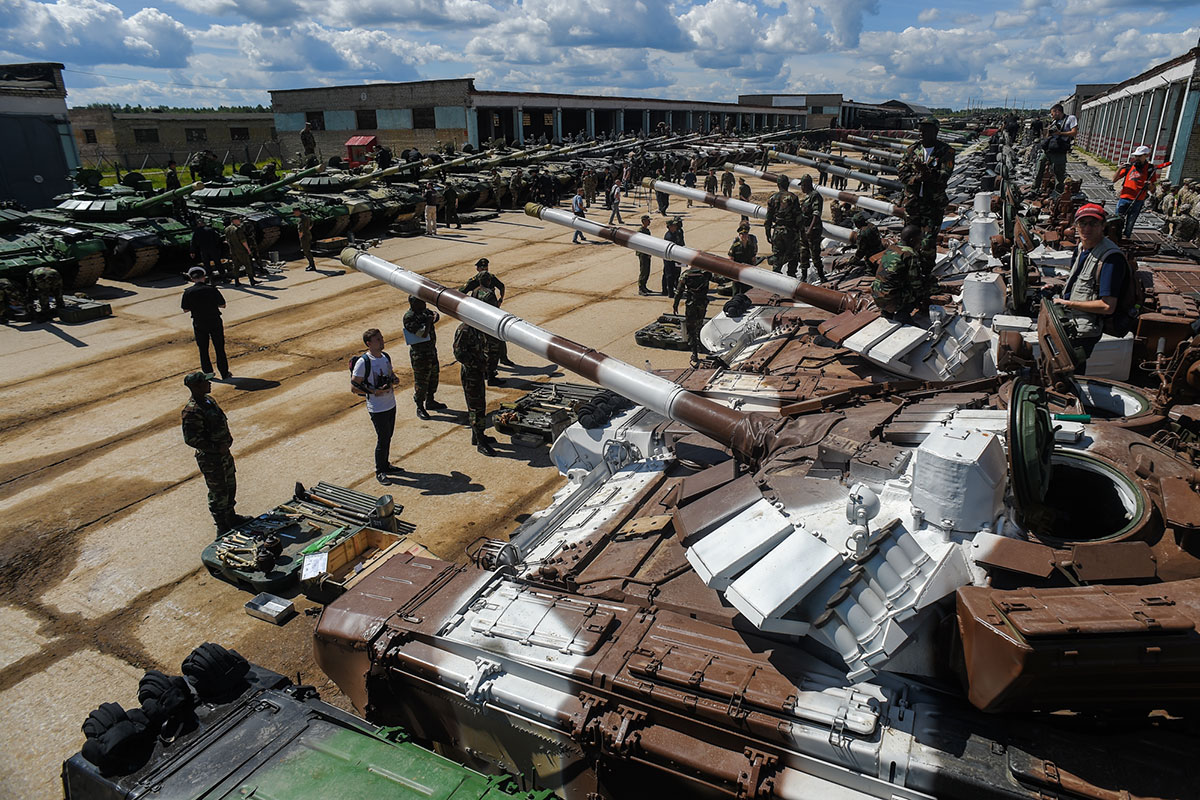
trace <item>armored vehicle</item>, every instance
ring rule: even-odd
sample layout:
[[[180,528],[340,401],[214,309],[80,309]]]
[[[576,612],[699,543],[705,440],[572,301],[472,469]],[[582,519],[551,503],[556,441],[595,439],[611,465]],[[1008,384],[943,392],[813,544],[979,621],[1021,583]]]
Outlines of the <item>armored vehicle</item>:
[[[164,254],[176,254],[186,250],[190,243],[191,230],[186,223],[169,216],[154,216],[154,212],[163,212],[168,205],[196,191],[201,184],[189,184],[178,189],[144,197],[130,191],[85,188],[75,191],[54,208],[31,212],[30,218],[47,225],[84,230],[100,238],[105,246],[105,276],[118,279],[132,279],[149,272]]]
[[[816,406],[766,414],[739,412],[365,254],[346,252],[342,260],[469,323],[600,383],[638,404],[599,429],[567,428],[551,452],[568,481],[552,503],[504,539],[482,545],[471,567],[412,557],[394,558],[325,610],[316,631],[317,662],[373,721],[407,725],[457,756],[491,768],[529,771],[564,798],[627,797],[669,791],[705,796],[933,798],[1188,797],[1195,791],[1186,756],[1198,743],[1188,724],[1199,695],[1200,559],[1190,533],[1200,521],[1192,464],[1119,426],[1054,417],[1038,373],[985,385],[894,387],[880,395],[828,397]],[[1046,310],[1038,324],[1045,353],[1066,346]]]
[[[15,277],[21,279],[36,267],[47,266],[55,268],[63,278],[64,290],[73,291],[92,286],[104,271],[105,261],[105,242],[93,232],[74,226],[62,227],[37,222],[26,212],[11,208],[0,208],[0,273],[0,277]]]
[[[305,194],[306,198],[328,203],[333,206],[344,206],[349,212],[348,231],[356,233],[371,224],[388,225],[395,221],[406,205],[389,192],[372,192],[367,189],[375,181],[400,173],[405,165],[396,165],[382,170],[375,170],[361,174],[343,171],[328,171],[322,174],[303,178],[296,182],[296,188]]]
[[[257,235],[257,243],[262,250],[268,249],[280,239],[285,216],[289,215],[295,203],[300,203],[313,216],[314,234],[319,238],[344,231],[349,222],[349,209],[299,200],[288,200],[287,187],[303,178],[323,172],[324,167],[319,165],[292,173],[279,180],[263,185],[257,185],[245,179],[209,184],[192,195],[188,201],[190,212],[222,231],[231,218],[238,217],[254,225]]]

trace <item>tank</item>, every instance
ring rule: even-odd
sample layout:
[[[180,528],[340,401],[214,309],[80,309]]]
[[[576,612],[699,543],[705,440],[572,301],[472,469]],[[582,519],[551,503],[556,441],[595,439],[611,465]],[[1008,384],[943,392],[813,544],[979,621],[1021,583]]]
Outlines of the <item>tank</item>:
[[[818,168],[828,173],[878,186],[882,189],[888,190],[899,191],[903,189],[903,185],[897,180],[870,174],[837,165],[817,162],[811,159],[771,150],[767,154],[771,158],[814,168]]]
[[[41,266],[54,267],[62,277],[65,290],[74,291],[93,286],[103,272],[105,264],[105,242],[93,232],[72,226],[60,227],[37,222],[24,211],[11,208],[0,208],[0,276],[23,281],[30,271]]]
[[[171,204],[198,190],[202,184],[195,183],[146,197],[127,191],[88,188],[77,190],[52,209],[35,211],[30,215],[33,219],[51,225],[73,227],[93,233],[105,244],[105,276],[116,279],[132,279],[145,274],[155,267],[162,255],[177,255],[189,248],[191,231],[186,222],[161,214]]]
[[[388,225],[394,222],[406,205],[401,195],[385,191],[370,191],[370,187],[375,182],[400,173],[405,169],[405,165],[396,165],[385,169],[362,173],[331,171],[301,179],[295,183],[296,188],[310,198],[327,202],[335,206],[345,206],[349,211],[348,231],[357,233],[369,225]]]
[[[835,142],[839,147],[856,150],[878,158],[897,163],[903,158],[902,154],[892,150],[883,150],[866,146],[871,140],[851,141],[842,141],[840,140]],[[847,136],[847,140],[859,140],[861,137]]]
[[[803,149],[799,149],[795,155],[800,155],[816,161],[826,161],[850,169],[865,169],[883,173],[896,174],[898,170],[895,165],[866,161],[846,156]]]
[[[872,397],[842,396],[780,414],[741,413],[365,254],[346,252],[343,262],[639,403],[600,429],[567,428],[551,452],[566,481],[552,503],[501,540],[483,543],[469,566],[394,558],[325,610],[314,633],[318,664],[375,724],[402,724],[457,758],[523,773],[566,800],[682,794],[689,796],[902,798],[1190,797],[1195,787],[1187,757],[1198,741],[1186,725],[1200,688],[1195,622],[1200,566],[1186,532],[1199,518],[1191,465],[1129,430],[1051,417],[1044,388],[1029,382],[890,390]],[[1186,724],[1159,725],[1159,709]]]
[[[324,166],[317,165],[290,174],[279,180],[263,185],[257,185],[249,181],[232,179],[208,184],[189,198],[188,205],[193,214],[206,221],[219,231],[223,231],[229,220],[236,216],[254,225],[259,248],[264,252],[279,240],[286,216],[290,216],[291,209],[298,205],[312,215],[315,238],[322,238],[344,231],[349,223],[349,210],[343,206],[332,206],[313,201],[289,198],[286,193],[289,186],[303,178],[324,172]]]
[[[113,758],[102,759],[96,755],[98,736],[63,764],[62,779],[65,800],[129,800],[147,795],[184,799],[227,797],[285,797],[291,800],[319,800],[330,797],[382,797],[410,800],[437,798],[441,800],[550,800],[550,793],[521,791],[516,779],[489,777],[442,757],[412,742],[407,731],[372,725],[320,700],[312,686],[294,684],[287,677],[244,661],[235,652],[229,651],[233,675],[244,672],[227,697],[206,692],[186,698],[187,712],[176,710],[174,717],[184,719],[180,731],[167,736],[130,737]],[[131,709],[129,729],[145,725],[145,709]],[[93,715],[114,712],[111,702]],[[89,761],[84,752],[102,762],[103,767]],[[191,684],[207,690],[207,680]]]

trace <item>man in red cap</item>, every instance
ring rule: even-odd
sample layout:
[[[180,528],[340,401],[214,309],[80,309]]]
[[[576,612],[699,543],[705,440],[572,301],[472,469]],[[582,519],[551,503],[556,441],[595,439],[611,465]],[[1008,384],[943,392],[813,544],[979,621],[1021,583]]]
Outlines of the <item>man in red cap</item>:
[[[1054,298],[1053,302],[1064,308],[1075,329],[1073,344],[1083,349],[1086,356],[1090,356],[1106,327],[1112,332],[1122,335],[1127,331],[1119,329],[1129,321],[1111,319],[1115,313],[1127,279],[1127,260],[1121,249],[1104,235],[1105,211],[1099,204],[1089,203],[1080,207],[1074,216],[1079,242],[1073,254],[1072,266],[1061,296]]]
[[[1124,218],[1123,236],[1126,240],[1131,236],[1133,228],[1147,198],[1152,193],[1158,176],[1156,167],[1150,163],[1150,148],[1142,144],[1132,152],[1132,160],[1120,168],[1115,174],[1112,182],[1122,181],[1116,212],[1120,216]]]

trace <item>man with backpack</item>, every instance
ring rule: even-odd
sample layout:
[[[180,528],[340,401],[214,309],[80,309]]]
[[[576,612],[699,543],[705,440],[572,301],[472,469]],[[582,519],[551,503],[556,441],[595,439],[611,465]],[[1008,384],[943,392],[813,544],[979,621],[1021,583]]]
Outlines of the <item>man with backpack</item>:
[[[1079,242],[1073,254],[1071,269],[1061,295],[1053,299],[1054,303],[1062,307],[1074,328],[1073,345],[1082,349],[1088,358],[1104,332],[1122,337],[1131,327],[1132,314],[1136,313],[1136,304],[1129,300],[1131,285],[1126,257],[1119,247],[1104,235],[1106,213],[1100,204],[1089,203],[1080,207],[1074,216]]]
[[[351,387],[353,393],[366,397],[367,410],[377,435],[377,442],[374,453],[376,480],[385,486],[390,483],[389,474],[403,472],[400,468],[392,466],[389,462],[390,446],[395,425],[396,409],[394,386],[398,381],[393,371],[390,357],[384,350],[384,339],[379,329],[373,328],[364,332],[362,338],[368,349],[363,355],[354,357],[351,363]]]

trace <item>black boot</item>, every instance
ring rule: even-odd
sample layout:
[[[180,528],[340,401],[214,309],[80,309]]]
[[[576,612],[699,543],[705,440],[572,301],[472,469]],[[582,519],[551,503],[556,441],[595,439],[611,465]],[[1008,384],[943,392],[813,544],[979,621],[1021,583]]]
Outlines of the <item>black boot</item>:
[[[446,405],[432,398],[431,398],[426,401],[425,406],[427,409],[436,410],[443,410],[448,407]]]
[[[493,440],[488,436],[482,433],[478,433],[474,439],[477,446],[477,451],[490,457],[497,455],[492,446]]]
[[[430,416],[427,411],[424,405],[420,403],[416,403],[416,416],[420,419],[425,420],[429,420]]]

